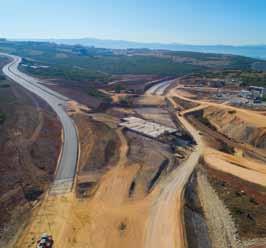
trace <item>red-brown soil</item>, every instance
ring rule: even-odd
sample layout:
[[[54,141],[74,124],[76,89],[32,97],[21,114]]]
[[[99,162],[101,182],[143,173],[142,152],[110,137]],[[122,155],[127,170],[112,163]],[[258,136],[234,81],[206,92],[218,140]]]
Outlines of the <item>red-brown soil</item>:
[[[0,110],[6,114],[6,120],[0,127],[0,203],[1,207],[0,216],[0,246],[5,247],[6,242],[13,237],[28,215],[35,201],[39,199],[48,186],[53,177],[56,166],[61,144],[61,126],[55,115],[44,102],[9,81],[11,87],[4,89],[0,89]]]

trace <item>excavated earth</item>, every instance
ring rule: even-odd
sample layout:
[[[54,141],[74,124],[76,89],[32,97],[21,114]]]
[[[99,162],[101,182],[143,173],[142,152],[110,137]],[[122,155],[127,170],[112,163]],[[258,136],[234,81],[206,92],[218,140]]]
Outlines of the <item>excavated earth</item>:
[[[27,218],[30,214],[32,208],[40,198],[52,180],[56,166],[57,159],[60,151],[61,141],[61,125],[53,113],[45,103],[25,90],[9,81],[5,81],[5,87],[0,87],[0,112],[5,113],[5,120],[0,126],[0,203],[1,207],[0,216],[0,247],[6,247],[7,242],[12,239]]]
[[[114,129],[110,128],[109,126],[102,122],[95,120],[90,116],[86,115],[78,114],[73,116],[73,117],[78,129],[80,141],[80,155],[78,172],[77,189],[78,193],[84,195],[89,194],[95,191],[97,187],[97,184],[104,173],[105,174],[112,166],[116,165],[119,158],[119,153],[120,141],[118,136]]]
[[[214,107],[209,107],[203,110],[203,118],[206,118],[210,123],[213,126],[221,133],[228,137],[230,137],[235,140],[241,143],[247,143],[257,148],[266,149],[266,123],[260,122],[262,123],[256,123],[251,119],[247,120],[243,118],[240,114],[233,110],[222,109],[218,109]]]
[[[266,247],[265,237],[266,239],[266,188],[244,181],[234,176],[208,168],[207,171],[208,180],[217,193],[219,197],[224,203],[229,210],[236,225],[241,239],[244,245],[252,242],[250,241],[256,241],[255,244],[259,243],[260,239],[264,240],[264,244]],[[244,247],[254,247],[250,245]]]

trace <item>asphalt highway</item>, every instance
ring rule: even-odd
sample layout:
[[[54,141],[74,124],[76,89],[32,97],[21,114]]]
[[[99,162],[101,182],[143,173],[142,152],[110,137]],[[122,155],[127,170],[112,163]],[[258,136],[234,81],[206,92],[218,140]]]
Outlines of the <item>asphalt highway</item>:
[[[76,173],[76,169],[78,149],[78,139],[74,122],[67,114],[65,110],[68,98],[42,85],[40,80],[25,74],[18,70],[18,66],[21,61],[21,58],[17,56],[1,53],[0,55],[8,57],[13,60],[3,68],[3,72],[6,76],[14,81],[26,89],[30,91],[40,97],[47,102],[56,113],[60,120],[63,128],[63,143],[62,147],[61,154],[58,164],[54,183],[54,187],[62,193],[71,189],[74,179]]]
[[[174,80],[168,80],[154,85],[148,89],[145,93],[147,95],[157,95],[162,96],[167,88],[173,83],[176,82],[176,79],[172,79]]]

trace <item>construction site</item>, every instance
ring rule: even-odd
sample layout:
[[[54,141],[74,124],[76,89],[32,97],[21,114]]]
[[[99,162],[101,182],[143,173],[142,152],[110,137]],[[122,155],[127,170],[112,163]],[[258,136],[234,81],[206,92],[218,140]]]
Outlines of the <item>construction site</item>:
[[[57,178],[62,171],[60,164],[67,141],[62,124],[51,107],[39,97],[10,80],[5,81],[11,86],[0,90],[1,110],[7,108],[13,113],[0,128],[5,131],[6,136],[1,138],[1,158],[6,157],[1,162],[1,180],[8,181],[0,192],[1,212],[0,247],[35,248],[43,242],[50,243],[45,247],[84,248],[131,248],[140,247],[147,248],[178,247],[201,248],[206,247],[261,248],[266,246],[266,109],[262,105],[258,108],[233,104],[225,96],[239,95],[239,88],[225,87],[222,81],[213,80],[206,85],[190,77],[182,77],[157,79],[151,78],[139,92],[117,92],[113,90],[116,80],[100,90],[112,100],[104,105],[90,106],[83,102],[67,98],[66,102],[58,104],[75,127],[78,143],[77,157],[74,177]],[[7,164],[16,165],[24,170],[16,170],[16,177]],[[15,109],[14,103],[20,103],[19,109]],[[4,98],[8,91],[12,98]]]

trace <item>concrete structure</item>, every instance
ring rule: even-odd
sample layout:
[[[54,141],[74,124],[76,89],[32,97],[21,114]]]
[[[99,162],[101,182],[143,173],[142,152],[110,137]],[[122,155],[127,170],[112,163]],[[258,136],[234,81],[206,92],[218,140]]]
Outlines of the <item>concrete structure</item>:
[[[245,98],[251,98],[252,97],[252,93],[249,91],[245,90],[241,90],[239,96]]]
[[[172,79],[174,80],[170,80],[164,81],[154,85],[148,89],[146,90],[145,94],[148,95],[157,95],[161,96],[164,95],[165,92],[168,87],[172,84],[176,82],[176,79]]]
[[[177,132],[177,129],[172,128],[156,123],[148,121],[145,120],[140,118],[134,117],[128,117],[121,120],[123,120],[120,124],[120,126],[128,128],[128,129],[138,133],[142,134],[151,138],[157,138],[162,135],[167,134],[172,134]]]

